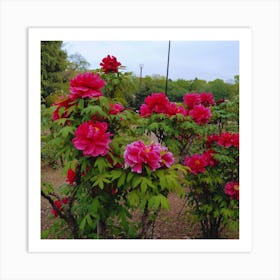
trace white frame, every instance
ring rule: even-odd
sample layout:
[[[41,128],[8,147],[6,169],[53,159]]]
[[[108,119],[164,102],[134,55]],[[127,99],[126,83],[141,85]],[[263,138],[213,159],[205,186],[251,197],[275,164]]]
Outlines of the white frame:
[[[279,264],[280,260],[279,243],[279,133],[279,33],[279,0],[246,0],[242,1],[230,0],[139,1],[77,1],[57,1],[1,0],[0,5],[1,78],[0,89],[1,153],[0,162],[1,166],[0,211],[0,279],[35,279],[147,279],[275,279],[280,279]],[[114,26],[117,22],[119,26],[132,27],[142,25],[147,27],[151,26],[222,27],[251,27],[253,34],[252,41],[253,51],[252,55],[253,67],[253,166],[253,215],[252,220],[253,232],[252,249],[250,253],[213,253],[159,254],[87,254],[83,253],[69,254],[30,254],[27,250],[27,186],[27,134],[27,27],[61,26],[70,27]]]
[[[226,29],[212,28],[134,28],[89,28],[85,29],[59,28],[29,28],[29,35],[29,147],[29,252],[36,252],[247,252],[251,250],[251,209],[252,151],[251,147],[252,139],[252,118],[247,116],[251,109],[251,35],[251,30],[247,28],[230,28]],[[240,86],[240,185],[247,187],[240,190],[240,239],[230,240],[134,240],[48,240],[40,238],[40,152],[40,114],[40,96],[36,93],[40,92],[40,41],[66,41],[71,39],[77,41],[105,41],[124,40],[147,41],[151,40],[192,41],[239,41],[239,64],[241,81]]]

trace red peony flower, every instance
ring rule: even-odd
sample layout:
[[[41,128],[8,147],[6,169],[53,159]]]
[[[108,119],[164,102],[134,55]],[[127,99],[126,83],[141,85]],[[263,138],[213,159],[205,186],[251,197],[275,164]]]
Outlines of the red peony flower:
[[[55,200],[54,203],[56,207],[59,211],[62,209],[62,203],[64,204],[68,204],[69,201],[67,197],[63,197],[61,201],[59,200]],[[56,218],[58,215],[58,211],[54,209],[52,209],[51,212]]]
[[[57,217],[58,216],[58,212],[54,209],[52,209],[51,212],[53,215],[53,216]]]
[[[148,106],[147,104],[142,104],[140,108],[140,116],[143,117],[147,117],[151,115],[152,113],[152,112]]]
[[[200,104],[201,102],[201,98],[200,94],[196,93],[188,93],[184,95],[184,102],[188,107],[188,109],[193,109],[194,107],[195,106]]]
[[[211,93],[206,93],[204,92],[200,94],[201,104],[206,107],[208,107],[214,105],[215,101],[214,100],[213,94]]]
[[[124,107],[120,104],[116,103],[114,104],[110,104],[109,107],[109,114],[112,115],[116,115],[123,111],[124,109]]]
[[[115,195],[117,193],[117,189],[116,188],[112,188],[111,193],[113,195]]]
[[[113,72],[114,73],[118,73],[118,67],[121,66],[121,63],[117,61],[116,57],[114,56],[107,55],[107,57],[103,58],[101,63],[100,64],[100,65],[105,73]]]
[[[195,105],[194,108],[189,111],[189,114],[192,118],[197,124],[204,124],[208,123],[211,117],[211,113],[210,108],[207,108],[202,105]]]
[[[55,200],[54,203],[57,209],[60,210],[61,210],[62,205],[60,200]],[[56,218],[58,215],[58,211],[54,209],[52,209],[51,212]]]
[[[229,147],[233,146],[237,148],[239,148],[239,135],[238,133],[224,132],[220,135],[220,136],[217,142],[218,142],[219,145],[225,147]]]
[[[107,154],[109,150],[109,143],[111,142],[110,137],[111,133],[105,131],[107,131],[108,126],[106,122],[95,122],[91,120],[83,123],[75,130],[75,137],[72,141],[74,145],[78,150],[82,150],[84,156],[91,156],[96,157],[100,155],[103,156]]]
[[[149,96],[146,97],[144,101],[145,103],[148,107],[152,114],[153,113],[163,113],[163,114],[168,112],[168,110],[170,103],[167,97],[164,93],[160,92],[162,93],[153,93]]]
[[[69,200],[67,197],[63,197],[65,198],[62,198],[61,202],[64,204],[68,204]]]
[[[187,112],[183,106],[179,106],[175,103],[170,103],[167,111],[167,114],[170,116],[178,114],[182,114],[183,116],[187,116]]]
[[[87,72],[82,74],[78,74],[75,78],[70,81],[70,87],[71,95],[73,99],[80,98],[84,98],[88,97],[90,98],[102,96],[101,88],[105,86],[105,81],[101,79],[99,75]]]
[[[231,199],[238,199],[239,201],[239,182],[229,182],[224,186],[224,190],[225,194],[229,195]]]
[[[217,134],[212,134],[214,135],[208,135],[207,138],[206,144],[205,142],[207,148],[210,148],[213,144],[219,140],[219,135]]]
[[[71,95],[69,95],[65,97],[62,96],[59,98],[60,100],[54,103],[53,106],[56,106],[56,108],[53,114],[52,119],[53,121],[57,120],[61,118],[67,118],[69,115],[68,110],[73,104],[74,99],[73,99]],[[59,115],[59,109],[63,107],[64,107],[64,111],[60,117]]]
[[[67,182],[71,185],[73,185],[76,179],[76,173],[70,168],[69,167],[67,174],[66,182]]]
[[[213,150],[209,149],[210,150],[206,150],[202,155],[202,156],[207,164],[207,166],[213,166],[219,163],[218,162],[213,156],[215,153]]]
[[[208,164],[206,161],[204,156],[203,155],[195,154],[191,156],[186,156],[184,160],[184,165],[189,167],[190,168],[190,172],[196,175],[199,173],[204,173],[205,171],[205,166],[206,168]]]

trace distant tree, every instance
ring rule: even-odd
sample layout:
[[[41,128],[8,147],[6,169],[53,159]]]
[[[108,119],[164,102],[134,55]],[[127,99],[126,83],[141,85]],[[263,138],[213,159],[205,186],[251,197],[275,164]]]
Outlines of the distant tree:
[[[89,68],[90,64],[83,56],[78,53],[74,53],[76,54],[69,55],[68,58],[69,63],[68,68],[75,70],[73,71],[82,72],[87,71]]]
[[[144,103],[144,100],[147,96],[151,94],[151,89],[147,86],[142,87],[138,92],[137,92],[135,96],[134,103],[133,107],[137,110],[139,110],[141,105]]]
[[[67,66],[64,72],[63,71],[63,76],[65,80],[69,81],[73,78],[79,73],[84,72],[89,70],[90,64],[83,56],[78,53],[74,53],[76,54],[68,55],[67,58]],[[62,88],[65,89],[65,87]]]
[[[216,79],[216,80],[208,82],[208,91],[212,92],[215,98],[215,100],[224,99],[229,99],[231,94],[230,95],[232,85],[226,83],[221,79]]]
[[[67,60],[67,56],[66,52],[61,49],[62,45],[62,41],[41,41],[41,97],[42,103],[46,103],[46,98],[57,91],[61,91],[62,85],[66,83],[67,81],[62,73],[66,70],[68,64]]]
[[[208,91],[208,85],[206,80],[203,80],[196,78],[191,82],[190,87],[190,91],[199,93],[201,92]]]

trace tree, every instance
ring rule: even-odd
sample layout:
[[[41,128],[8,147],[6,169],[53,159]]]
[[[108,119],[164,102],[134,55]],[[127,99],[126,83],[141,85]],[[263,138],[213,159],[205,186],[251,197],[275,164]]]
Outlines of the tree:
[[[216,79],[216,80],[208,82],[209,87],[209,91],[212,92],[215,98],[215,100],[224,99],[229,99],[230,95],[230,93],[232,85],[226,83],[221,79]]]
[[[42,103],[47,103],[46,98],[57,91],[61,91],[62,85],[67,83],[64,77],[63,73],[66,69],[68,64],[67,59],[67,55],[65,51],[61,49],[62,45],[62,41],[42,41],[41,44],[41,97]]]

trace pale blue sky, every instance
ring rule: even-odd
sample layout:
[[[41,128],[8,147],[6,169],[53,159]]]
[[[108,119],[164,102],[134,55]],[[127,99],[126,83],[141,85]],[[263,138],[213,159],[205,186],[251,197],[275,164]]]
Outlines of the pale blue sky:
[[[169,77],[174,80],[180,78],[189,80],[195,78],[204,79],[208,81],[220,78],[226,81],[233,80],[234,76],[239,74],[239,41],[171,41]],[[165,76],[166,72],[168,45],[168,41],[82,41],[64,41],[64,48],[68,54],[80,53],[91,65],[91,69],[99,68],[99,64],[103,58],[109,54],[116,56],[118,60],[128,68],[125,70],[133,72],[139,77],[140,71],[139,64],[144,64],[143,71],[143,76],[157,74]]]

